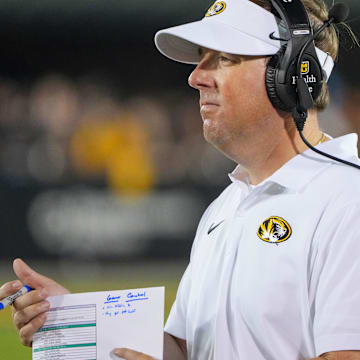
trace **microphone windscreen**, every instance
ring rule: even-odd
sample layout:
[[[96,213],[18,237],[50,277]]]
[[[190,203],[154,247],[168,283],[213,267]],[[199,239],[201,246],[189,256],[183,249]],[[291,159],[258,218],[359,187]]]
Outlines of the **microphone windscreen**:
[[[329,14],[329,19],[331,19],[332,17],[334,24],[342,22],[346,20],[349,14],[350,9],[349,8],[346,4],[342,3],[337,3],[330,9]]]

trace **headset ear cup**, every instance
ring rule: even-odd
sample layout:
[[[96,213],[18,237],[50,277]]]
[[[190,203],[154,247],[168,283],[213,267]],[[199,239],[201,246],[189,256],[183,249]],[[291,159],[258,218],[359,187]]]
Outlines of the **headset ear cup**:
[[[283,103],[278,94],[277,89],[276,78],[279,66],[280,66],[282,56],[284,55],[286,48],[284,45],[277,54],[273,55],[268,63],[266,71],[265,80],[266,88],[268,96],[271,102],[276,109],[287,111],[289,110],[289,106]]]
[[[276,90],[275,78],[276,76],[276,68],[271,65],[270,66],[270,62],[267,67],[266,74],[266,88],[268,96],[273,106],[278,109],[282,105],[280,100],[278,97]]]

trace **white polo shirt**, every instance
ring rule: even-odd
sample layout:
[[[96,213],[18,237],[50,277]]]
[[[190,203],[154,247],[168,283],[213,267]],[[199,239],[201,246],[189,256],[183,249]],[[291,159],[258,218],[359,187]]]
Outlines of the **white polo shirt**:
[[[232,183],[207,209],[199,225],[193,246],[189,265],[180,284],[177,296],[165,328],[166,332],[187,341],[188,360],[290,360],[309,359],[330,351],[343,350],[360,350],[360,170],[336,163],[309,150],[292,159],[261,184],[252,189],[239,166],[231,177]],[[351,134],[317,145],[319,149],[339,157],[360,164],[357,155],[357,135]]]

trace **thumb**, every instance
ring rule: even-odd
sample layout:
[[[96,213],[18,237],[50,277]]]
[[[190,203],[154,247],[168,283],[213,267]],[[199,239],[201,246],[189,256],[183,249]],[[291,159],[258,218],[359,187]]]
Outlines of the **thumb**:
[[[49,278],[38,273],[28,266],[25,262],[20,259],[15,259],[13,263],[13,268],[15,273],[19,279],[22,283],[27,285],[34,289],[38,289],[45,288],[49,295],[60,295],[64,294],[69,293],[69,291],[53,280]]]

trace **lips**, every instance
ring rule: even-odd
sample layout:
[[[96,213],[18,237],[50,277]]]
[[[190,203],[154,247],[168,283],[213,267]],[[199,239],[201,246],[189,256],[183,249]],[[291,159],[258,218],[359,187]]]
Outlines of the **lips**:
[[[219,106],[219,104],[213,101],[200,101],[200,107],[211,105],[215,106]]]
[[[217,112],[219,108],[220,104],[218,100],[218,94],[212,92],[202,91],[204,92],[200,92],[199,105],[200,103],[200,113],[203,119],[208,118]]]
[[[219,106],[218,104],[210,102],[201,102],[200,105],[200,111],[201,113],[206,112],[208,112],[216,110]]]

